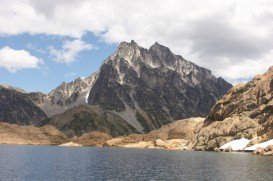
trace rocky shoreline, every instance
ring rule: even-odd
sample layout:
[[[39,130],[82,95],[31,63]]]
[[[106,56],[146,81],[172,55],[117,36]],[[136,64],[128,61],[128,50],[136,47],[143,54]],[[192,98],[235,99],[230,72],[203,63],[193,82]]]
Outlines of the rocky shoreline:
[[[164,126],[157,130],[152,131],[146,134],[131,134],[126,136],[112,137],[105,133],[97,132],[97,131],[84,134],[83,136],[69,138],[53,126],[44,126],[39,128],[32,126],[21,126],[14,124],[0,123],[0,144],[34,145],[48,145],[53,146],[76,147],[86,147],[90,146],[99,147],[109,147],[132,148],[137,148],[141,149],[145,148],[152,149],[175,150],[205,151],[207,150],[198,150],[198,147],[194,147],[194,141],[196,138],[196,130],[200,129],[204,123],[204,118],[190,118],[188,119],[180,120]],[[229,141],[224,144],[218,149],[211,150],[211,151],[234,152],[252,152],[253,155],[264,155],[266,156],[273,155],[273,140],[265,140],[268,138],[259,136],[261,137],[256,137],[250,140],[245,138]]]

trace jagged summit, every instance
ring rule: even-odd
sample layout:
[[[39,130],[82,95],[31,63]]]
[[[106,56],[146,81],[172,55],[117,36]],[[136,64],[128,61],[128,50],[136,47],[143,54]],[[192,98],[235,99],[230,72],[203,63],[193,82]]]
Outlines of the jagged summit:
[[[48,116],[52,116],[63,112],[70,108],[83,104],[87,104],[87,100],[88,94],[97,76],[97,71],[89,76],[83,79],[84,78],[79,77],[73,81],[72,81],[68,83],[64,82],[56,88],[51,91],[47,96],[42,106],[43,111],[44,109]]]
[[[157,42],[156,42],[151,46],[150,46],[149,50],[152,51],[153,51],[160,54],[163,52],[170,54],[173,54],[174,55],[169,48],[165,46],[160,44]]]

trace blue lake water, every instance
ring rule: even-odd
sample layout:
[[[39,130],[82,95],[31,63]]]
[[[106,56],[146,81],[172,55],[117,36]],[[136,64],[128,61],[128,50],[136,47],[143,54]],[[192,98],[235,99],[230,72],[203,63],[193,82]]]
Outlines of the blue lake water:
[[[145,149],[100,148],[88,147],[74,148],[70,147],[33,146],[0,145],[0,180],[36,180],[95,180],[273,180],[273,157],[254,156],[244,153],[224,153],[204,152],[182,151],[172,151]]]

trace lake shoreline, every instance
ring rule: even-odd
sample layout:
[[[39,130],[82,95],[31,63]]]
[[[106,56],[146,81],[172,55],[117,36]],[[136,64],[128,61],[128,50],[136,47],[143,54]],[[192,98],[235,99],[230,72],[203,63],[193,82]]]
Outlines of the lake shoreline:
[[[117,147],[99,146],[69,146],[51,145],[33,144],[10,144],[0,143],[0,146],[4,145],[11,146],[23,146],[46,147],[50,147],[67,148],[71,148],[75,149],[80,148],[110,148],[117,149],[134,150],[151,150],[156,151],[154,150],[163,151],[180,152],[201,152],[218,153],[239,153],[250,154],[253,152],[241,151],[233,151],[229,152],[221,151],[215,151],[197,150],[185,150],[171,149],[153,148],[146,148],[128,147]]]

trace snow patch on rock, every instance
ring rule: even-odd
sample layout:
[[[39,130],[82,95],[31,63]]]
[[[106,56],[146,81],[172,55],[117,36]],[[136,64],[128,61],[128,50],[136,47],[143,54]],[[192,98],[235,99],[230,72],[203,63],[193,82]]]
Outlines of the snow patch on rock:
[[[231,147],[233,151],[240,151],[244,149],[249,143],[252,140],[244,139],[246,138],[242,138],[238,140],[235,140],[228,142],[219,148],[219,150],[224,150],[230,147]]]
[[[88,105],[88,100],[90,92],[90,90],[89,90],[86,95],[85,97],[85,101]]]
[[[273,139],[271,139],[271,140],[257,144],[253,145],[254,146],[247,147],[243,150],[245,151],[253,151],[257,149],[258,148],[265,148],[270,145],[273,145]]]

